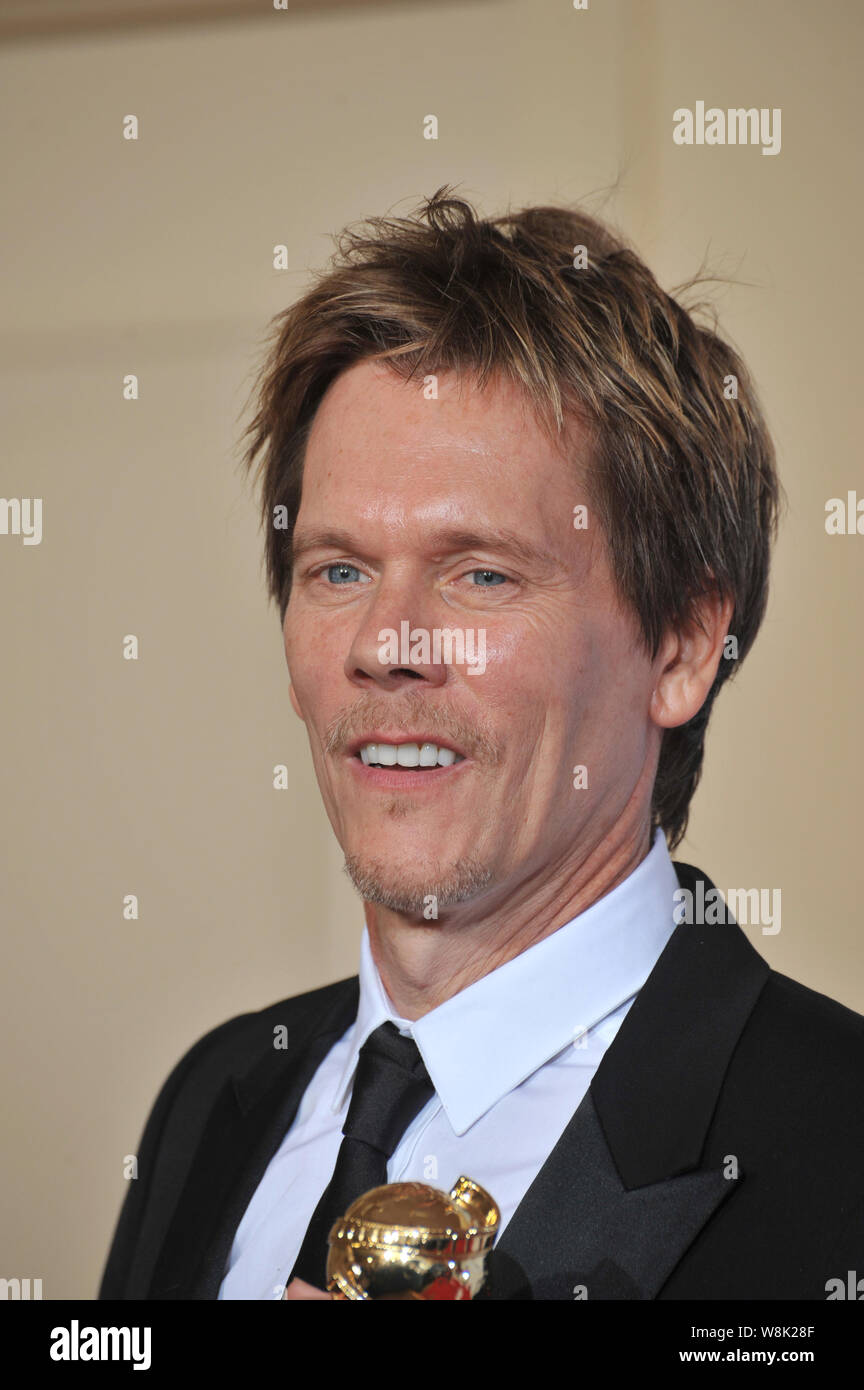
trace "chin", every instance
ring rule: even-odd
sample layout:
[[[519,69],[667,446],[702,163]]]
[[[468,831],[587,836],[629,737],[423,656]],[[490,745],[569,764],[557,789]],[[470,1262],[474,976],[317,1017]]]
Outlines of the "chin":
[[[492,877],[491,870],[478,860],[471,858],[460,859],[446,866],[431,863],[426,874],[418,872],[419,865],[414,861],[405,869],[362,855],[345,854],[345,868],[355,888],[364,901],[378,904],[395,912],[431,923],[447,908],[468,900],[487,887]]]

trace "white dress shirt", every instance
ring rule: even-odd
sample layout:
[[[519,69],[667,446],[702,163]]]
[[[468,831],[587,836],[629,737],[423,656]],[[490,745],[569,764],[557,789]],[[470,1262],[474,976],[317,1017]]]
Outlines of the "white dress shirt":
[[[436,1092],[407,1128],[387,1165],[387,1181],[419,1180],[448,1190],[462,1173],[486,1187],[500,1208],[502,1232],[586,1093],[604,1053],[674,930],[674,892],[679,886],[662,831],[657,830],[650,853],[620,885],[551,934],[414,1022],[399,1018],[377,972],[365,926],[361,940],[358,1017],[323,1060],[305,1092],[294,1121],[269,1164],[237,1229],[218,1297],[222,1299],[273,1299],[281,1297],[312,1215],[336,1164],[360,1046],[385,1019],[414,1037]]]

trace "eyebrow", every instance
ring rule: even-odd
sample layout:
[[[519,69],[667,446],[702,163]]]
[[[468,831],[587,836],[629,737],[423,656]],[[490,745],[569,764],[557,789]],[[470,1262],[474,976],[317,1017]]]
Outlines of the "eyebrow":
[[[517,533],[508,528],[483,530],[470,529],[427,531],[425,539],[431,552],[456,553],[467,550],[485,549],[506,553],[524,565],[560,566],[560,560],[549,552],[533,546]],[[291,560],[294,565],[308,552],[318,549],[342,550],[366,558],[351,532],[338,528],[294,532],[291,548]]]

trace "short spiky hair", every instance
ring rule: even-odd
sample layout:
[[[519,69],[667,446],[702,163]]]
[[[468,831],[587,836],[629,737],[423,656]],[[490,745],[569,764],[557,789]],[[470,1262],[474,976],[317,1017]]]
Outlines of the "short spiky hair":
[[[662,826],[672,849],[682,839],[703,761],[705,733],[715,694],[750,649],[764,613],[779,498],[773,447],[748,372],[737,354],[711,329],[698,326],[683,307],[663,291],[639,257],[602,223],[580,210],[538,206],[486,220],[445,185],[407,218],[373,218],[341,234],[329,266],[296,303],[277,316],[256,387],[258,410],[245,432],[247,468],[258,458],[269,589],[284,618],[291,586],[293,528],[300,502],[305,444],[317,406],[336,375],[365,358],[383,359],[406,379],[451,369],[473,372],[480,387],[499,372],[521,386],[544,426],[560,435],[570,415],[588,427],[593,442],[589,488],[620,594],[637,614],[646,649],[655,655],[667,626],[688,620],[694,601],[712,587],[735,604],[730,630],[737,640],[737,654],[721,660],[716,679],[698,715],[664,736],[652,800],[653,824]],[[272,525],[276,506],[287,508],[287,529]]]

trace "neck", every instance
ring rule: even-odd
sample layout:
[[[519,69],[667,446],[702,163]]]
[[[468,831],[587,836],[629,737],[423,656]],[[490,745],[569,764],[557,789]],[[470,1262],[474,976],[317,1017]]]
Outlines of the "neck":
[[[414,1021],[557,930],[626,880],[651,849],[650,808],[632,820],[625,815],[609,835],[574,858],[571,847],[567,861],[558,867],[546,865],[542,883],[533,876],[518,888],[497,886],[484,895],[484,906],[463,904],[432,924],[421,925],[374,903],[364,904],[372,956],[388,994],[400,1016]]]

